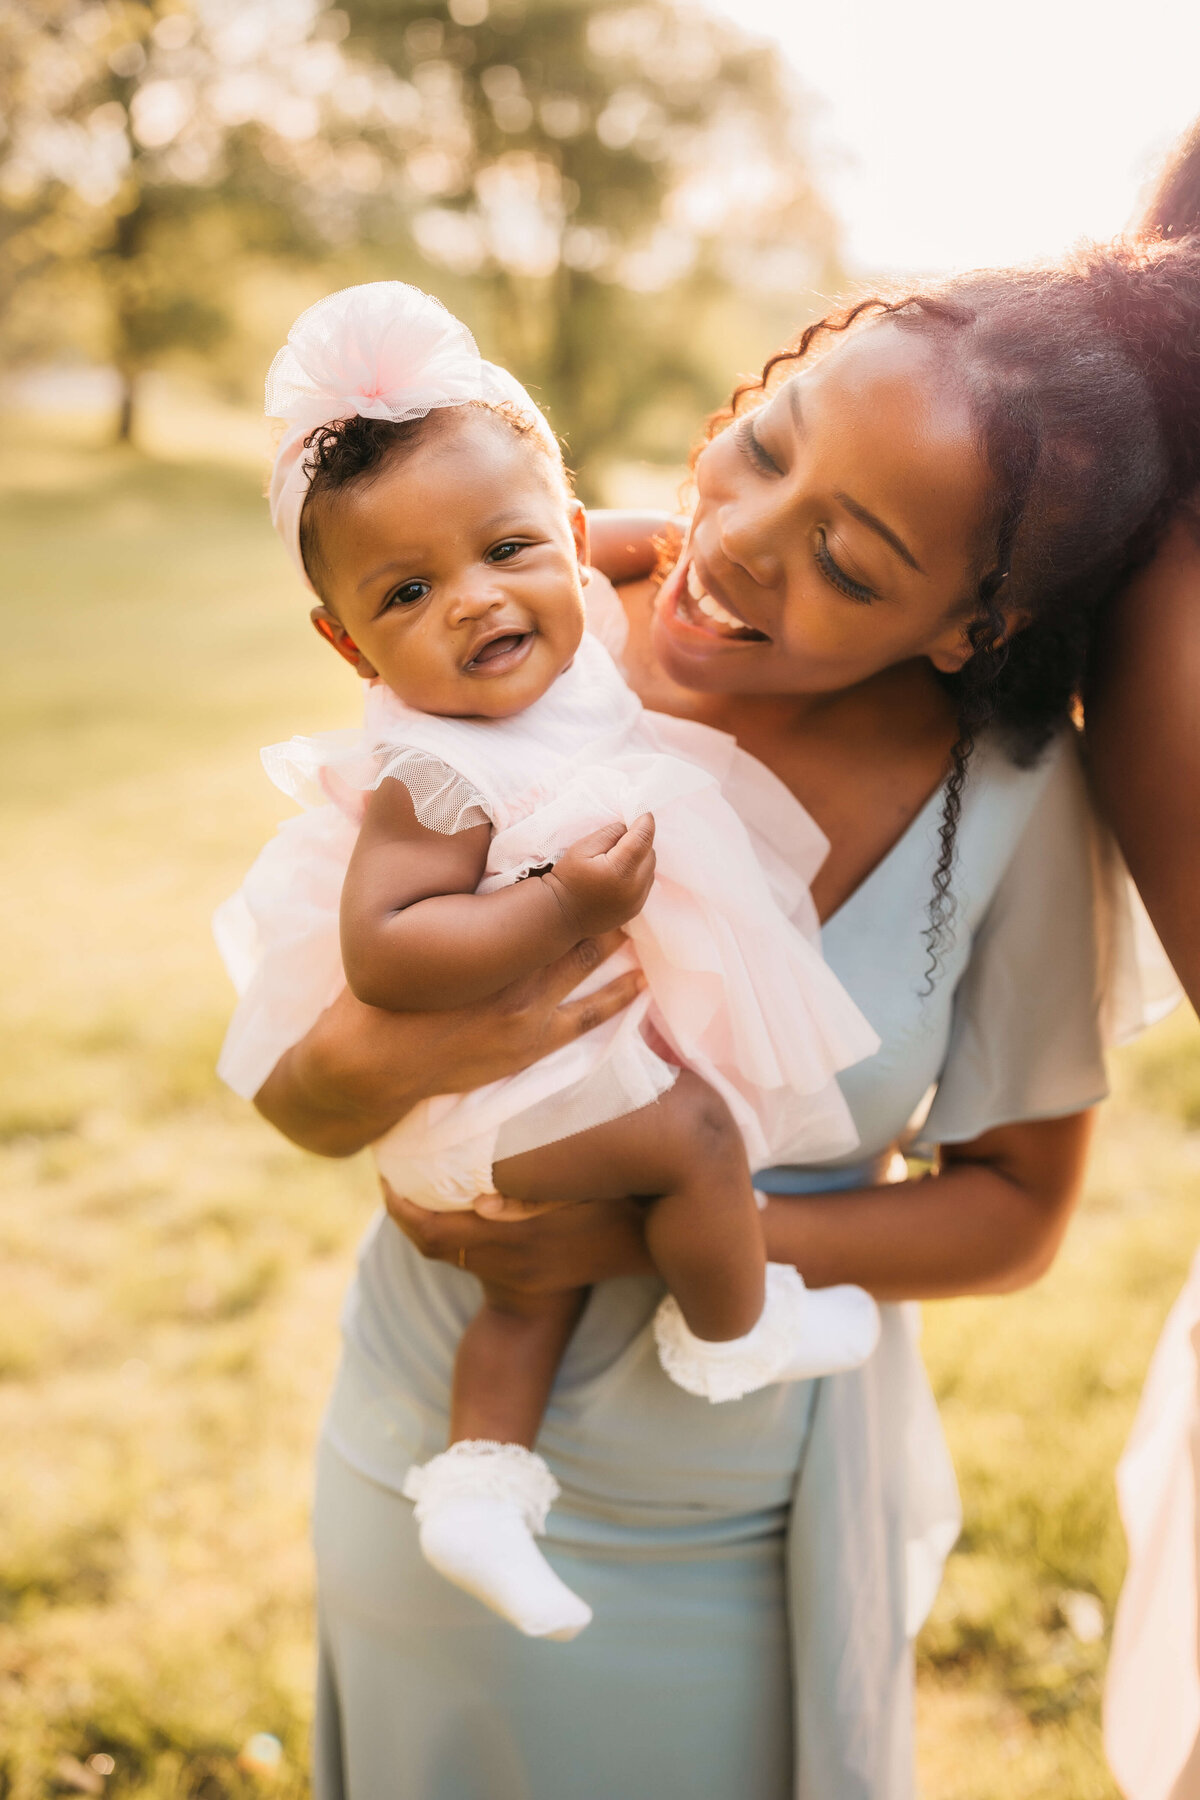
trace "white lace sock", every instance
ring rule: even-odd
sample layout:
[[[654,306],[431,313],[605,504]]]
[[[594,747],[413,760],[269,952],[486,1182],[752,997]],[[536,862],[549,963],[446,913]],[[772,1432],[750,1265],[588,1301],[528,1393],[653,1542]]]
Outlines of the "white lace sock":
[[[797,1270],[789,1265],[768,1264],[764,1309],[753,1329],[741,1338],[718,1342],[700,1339],[691,1332],[674,1297],[667,1295],[656,1313],[654,1327],[661,1367],[684,1390],[715,1403],[732,1400],[776,1382],[808,1379],[859,1366],[871,1355],[879,1338],[880,1320],[877,1304],[863,1289],[850,1285],[808,1291]]]
[[[533,1537],[544,1532],[546,1514],[561,1490],[543,1459],[523,1446],[480,1440],[459,1441],[424,1465],[410,1468],[403,1484],[403,1494],[414,1500],[422,1554],[440,1574],[531,1637],[570,1641],[591,1621],[591,1609],[561,1581],[537,1548]]]

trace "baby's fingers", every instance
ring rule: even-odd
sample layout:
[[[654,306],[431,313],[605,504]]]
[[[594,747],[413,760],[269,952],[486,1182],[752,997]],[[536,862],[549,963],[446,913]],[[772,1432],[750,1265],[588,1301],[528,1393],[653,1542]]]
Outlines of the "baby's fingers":
[[[652,814],[643,814],[636,820],[606,854],[605,860],[616,873],[623,877],[632,877],[653,868],[655,823]]]
[[[626,831],[623,821],[618,819],[600,827],[571,845],[568,853],[584,858],[590,859],[602,856],[611,851],[613,847],[625,837]]]

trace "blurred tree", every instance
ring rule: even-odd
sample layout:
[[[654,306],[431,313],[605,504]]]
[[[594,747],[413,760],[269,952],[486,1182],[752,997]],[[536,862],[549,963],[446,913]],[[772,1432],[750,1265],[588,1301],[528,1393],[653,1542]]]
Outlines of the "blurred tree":
[[[7,300],[0,329],[11,355],[44,356],[72,343],[111,363],[121,376],[120,436],[132,435],[140,373],[181,350],[212,358],[234,325],[247,263],[287,257],[321,264],[321,280],[397,274],[432,285],[475,325],[488,351],[515,368],[545,402],[588,486],[617,451],[676,459],[697,412],[719,398],[747,341],[744,320],[771,313],[767,336],[783,335],[810,310],[813,293],[837,280],[836,229],[812,182],[807,103],[773,49],[676,0],[341,0],[31,0],[0,0],[0,278]]]
[[[340,0],[354,46],[386,61],[411,97],[401,131],[410,233],[427,264],[469,279],[485,343],[540,393],[580,468],[628,443],[639,422],[647,428],[672,390],[691,416],[722,393],[730,375],[715,340],[728,294],[783,297],[790,329],[808,309],[813,291],[837,279],[836,228],[813,184],[807,130],[809,107],[775,50],[694,7],[653,0]]]
[[[394,82],[353,69],[337,46],[347,21],[312,0],[8,0],[0,30],[0,268],[6,291],[10,353],[61,348],[61,309],[78,303],[80,288],[90,291],[102,318],[99,349],[121,376],[118,437],[133,433],[138,376],[173,350],[210,351],[230,329],[234,268],[240,253],[316,255],[337,232],[353,227],[355,193],[375,180],[374,154],[363,140],[363,121]]]

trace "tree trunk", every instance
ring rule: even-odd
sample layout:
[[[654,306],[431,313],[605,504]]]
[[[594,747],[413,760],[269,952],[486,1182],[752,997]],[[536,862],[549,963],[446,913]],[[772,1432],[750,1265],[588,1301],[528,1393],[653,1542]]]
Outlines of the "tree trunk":
[[[133,371],[119,369],[120,393],[116,433],[117,444],[132,444],[134,435],[136,375]]]

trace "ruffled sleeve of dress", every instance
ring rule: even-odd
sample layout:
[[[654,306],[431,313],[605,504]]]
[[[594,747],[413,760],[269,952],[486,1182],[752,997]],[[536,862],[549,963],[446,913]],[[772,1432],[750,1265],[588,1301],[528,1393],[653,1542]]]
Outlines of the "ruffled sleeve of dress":
[[[379,768],[370,785],[375,790],[386,779],[397,779],[408,789],[418,823],[442,835],[453,835],[481,824],[491,824],[492,816],[484,796],[463,776],[434,754],[412,747],[381,750]]]
[[[1090,802],[1074,732],[1068,733],[1050,750],[1039,796],[973,940],[972,955],[955,994],[950,1042],[937,1092],[919,1136],[919,1147],[965,1142],[1006,1123],[1056,1117],[1087,1108],[1107,1094],[1103,1050],[1126,1040],[1171,1009],[1181,994],[1110,835],[1097,822]]]

